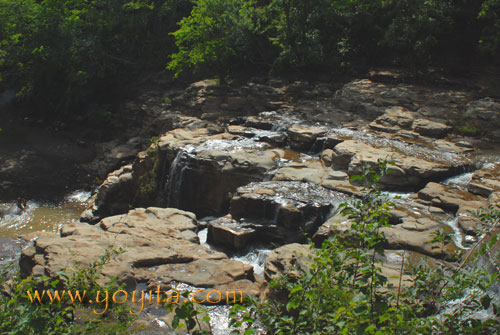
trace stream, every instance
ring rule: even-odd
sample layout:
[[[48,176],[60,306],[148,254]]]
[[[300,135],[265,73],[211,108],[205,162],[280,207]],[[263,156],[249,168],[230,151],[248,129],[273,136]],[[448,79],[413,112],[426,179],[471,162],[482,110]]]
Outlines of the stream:
[[[29,233],[41,231],[44,232],[52,232],[57,233],[63,225],[79,219],[81,213],[86,207],[86,202],[90,197],[91,193],[87,191],[77,190],[67,195],[64,200],[57,203],[45,202],[35,200],[28,200],[26,209],[20,213],[15,202],[4,203],[0,203],[0,213],[4,214],[0,217],[0,237],[6,237],[15,238]]]
[[[26,210],[20,212],[15,202],[0,203],[0,237],[15,239],[22,236],[29,240],[35,236],[35,232],[57,233],[63,225],[76,221],[87,205],[91,192],[79,190],[68,193],[62,201],[46,202],[29,199]],[[272,181],[273,177],[280,168],[290,163],[312,163],[322,166],[321,158],[316,146],[321,144],[315,143],[309,153],[301,153],[286,147],[282,156],[278,158],[275,167],[266,173],[262,181],[249,183],[239,189],[243,192],[255,193],[263,188],[269,191],[272,202],[277,205],[272,223],[276,223],[280,208],[293,203],[299,208],[309,202],[315,207],[332,206],[326,218],[335,215],[339,204],[354,198],[339,192],[335,192],[313,183],[298,181]],[[194,161],[196,155],[206,151],[219,151],[225,154],[238,152],[250,149],[260,152],[270,148],[268,140],[279,136],[279,130],[286,129],[291,121],[276,122],[275,129],[268,131],[256,130],[251,138],[241,137],[235,140],[209,140],[200,145],[186,145],[178,150],[163,178],[168,178],[164,188],[165,207],[180,207],[179,199],[183,199],[183,193],[187,192],[184,183],[190,176],[186,173],[188,164]],[[364,131],[353,130],[346,128],[336,128],[327,130],[327,136],[340,140],[353,139],[386,148],[388,152],[397,152],[424,159],[432,159],[438,161],[459,161],[468,159],[468,155],[448,152],[433,147],[428,143],[409,143],[396,139],[391,139]],[[230,258],[252,266],[255,274],[263,276],[266,257],[272,250],[268,245],[252,245],[236,253],[224,250]],[[229,335],[229,306],[207,306],[207,310],[210,317],[214,335]],[[458,217],[446,212],[447,219],[441,222],[449,227],[454,244],[461,249],[468,249],[475,240],[473,236],[465,235],[457,223]],[[471,155],[478,168],[487,167],[500,161],[498,148],[487,148]],[[441,181],[441,184],[453,186],[465,191],[473,175],[472,171],[461,171],[462,173]],[[417,215],[422,215],[422,211],[411,209],[412,192],[382,192],[397,204],[408,207]],[[144,311],[155,324],[163,329],[167,326],[158,318],[164,316],[165,311],[152,308]],[[216,250],[221,250],[219,246],[212,246],[207,243],[207,227],[198,232],[200,243]],[[199,218],[199,222],[210,222],[218,217]],[[195,289],[179,282],[178,289]],[[399,262],[398,254],[394,253],[391,257],[393,262]]]

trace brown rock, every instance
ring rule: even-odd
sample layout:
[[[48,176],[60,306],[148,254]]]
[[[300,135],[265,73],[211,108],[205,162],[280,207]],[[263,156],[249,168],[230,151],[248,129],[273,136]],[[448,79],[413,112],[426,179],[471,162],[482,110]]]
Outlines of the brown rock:
[[[415,131],[420,134],[424,136],[435,138],[442,138],[446,136],[452,129],[452,127],[445,125],[447,124],[432,121],[423,119],[419,119],[414,122],[413,126]]]

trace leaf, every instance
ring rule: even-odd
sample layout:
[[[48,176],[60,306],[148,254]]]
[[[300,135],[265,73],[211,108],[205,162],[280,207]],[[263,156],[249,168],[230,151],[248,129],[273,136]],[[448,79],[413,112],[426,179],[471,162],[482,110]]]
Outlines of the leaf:
[[[290,292],[290,296],[297,292],[304,290],[302,289],[304,288],[300,285],[295,285],[297,286],[294,286]]]

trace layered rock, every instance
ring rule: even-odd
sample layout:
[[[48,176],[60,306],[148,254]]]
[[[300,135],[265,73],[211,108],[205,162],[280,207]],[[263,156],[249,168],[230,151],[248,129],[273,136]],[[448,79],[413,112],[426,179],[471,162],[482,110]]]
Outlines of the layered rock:
[[[192,211],[201,216],[226,214],[232,194],[238,187],[264,178],[267,173],[275,168],[282,158],[286,160],[286,151],[281,149],[273,149],[265,142],[225,132],[210,135],[208,129],[176,129],[159,138],[158,147],[152,145],[148,151],[139,153],[134,164],[122,168],[110,174],[91,199],[91,210],[82,217],[84,221],[96,222],[103,217],[123,213],[131,206],[149,203],[156,203],[163,206],[179,208]]]
[[[311,183],[291,182],[263,182],[254,183],[239,188],[231,201],[230,213],[234,219],[243,221],[245,226],[252,226],[257,230],[261,240],[273,240],[289,242],[303,241],[307,235],[311,236],[324,221],[335,205],[345,200],[345,196]]]
[[[23,250],[20,262],[22,272],[26,275],[58,277],[58,272],[63,270],[68,272],[81,267],[85,267],[98,260],[110,246],[120,247],[124,251],[112,257],[110,262],[104,266],[102,280],[106,281],[113,277],[118,277],[118,282],[127,284],[128,288],[133,288],[139,282],[146,282],[155,278],[165,283],[172,281],[184,282],[201,287],[209,287],[225,285],[239,279],[254,281],[252,267],[237,261],[230,261],[224,253],[214,251],[205,246],[200,245],[196,232],[198,227],[195,215],[181,210],[150,207],[146,209],[134,209],[126,214],[105,218],[96,225],[89,225],[85,223],[74,223],[64,226],[59,236],[43,236],[36,240],[32,246]]]
[[[288,128],[287,132],[290,142],[291,147],[294,149],[309,152],[318,137],[326,134],[328,132],[324,129],[315,127],[306,127],[298,125],[293,125],[292,127]]]
[[[480,195],[486,197],[495,192],[500,192],[500,180],[497,179],[500,175],[500,164],[495,164],[495,165],[487,167],[477,171],[472,175],[472,179],[467,186],[469,192]]]
[[[404,129],[411,129],[412,125],[414,121],[414,114],[402,107],[392,107],[387,109],[386,109],[385,113],[377,118],[370,124],[370,128],[374,130],[379,131],[390,133],[396,133]]]
[[[312,159],[304,160],[296,162],[291,162],[285,165],[281,168],[277,170],[273,178],[274,181],[297,181],[314,183],[332,190],[352,195],[361,194],[361,188],[351,184],[349,181],[349,175],[345,172],[331,169],[325,161],[332,165],[333,150],[327,149],[321,154],[321,161]]]
[[[311,263],[313,262],[316,252],[307,245],[299,244],[294,243],[282,246],[273,250],[267,257],[265,267],[265,277],[268,281],[279,278],[283,274],[289,274],[293,276],[299,276],[305,272],[310,270]],[[385,276],[388,280],[389,284],[397,288],[399,285],[399,280],[402,256],[400,256],[401,252],[393,251],[386,252],[386,257],[377,257],[377,262],[381,269],[381,274]],[[403,286],[410,287],[413,281],[411,276],[403,274],[402,281]],[[407,252],[404,258],[412,258],[414,262],[423,256],[417,253]],[[383,265],[380,265],[379,260],[384,260]]]
[[[233,250],[243,250],[254,242],[258,241],[258,228],[262,228],[254,224],[247,224],[234,220],[232,220],[230,215],[210,221],[208,225],[207,240],[208,244],[223,246]]]
[[[386,107],[397,106],[401,106],[407,109],[429,117],[443,117],[448,113],[452,113],[466,103],[469,96],[464,92],[448,90],[448,91],[429,88],[418,87],[410,84],[393,84],[377,82],[367,79],[350,81],[334,94],[334,103],[339,107],[365,117],[372,120],[384,113]]]
[[[455,214],[459,211],[476,210],[482,207],[486,208],[488,205],[486,199],[468,192],[465,192],[455,187],[440,184],[432,182],[426,185],[426,187],[418,192],[418,197],[421,202],[435,206],[454,213]]]
[[[397,189],[415,189],[423,185],[430,180],[437,180],[452,176],[468,168],[472,164],[469,160],[458,157],[454,160],[439,159],[439,151],[433,158],[425,156],[417,152],[413,155],[399,151],[397,148],[377,147],[361,141],[351,140],[347,140],[334,147],[331,158],[332,166],[335,169],[346,171],[351,175],[360,173],[364,164],[376,168],[378,160],[385,159],[394,161],[395,165],[388,168],[392,172],[387,175],[381,180],[381,184],[388,188]]]

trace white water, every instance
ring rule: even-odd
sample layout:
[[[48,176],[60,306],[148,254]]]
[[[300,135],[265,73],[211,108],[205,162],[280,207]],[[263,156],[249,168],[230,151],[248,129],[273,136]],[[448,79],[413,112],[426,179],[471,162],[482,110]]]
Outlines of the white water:
[[[447,179],[442,182],[442,184],[457,187],[461,189],[466,189],[466,188],[468,184],[472,179],[473,172],[468,172],[470,173],[466,173],[455,176]]]
[[[181,149],[178,152],[170,167],[167,184],[167,193],[166,191],[167,199],[167,207],[178,207],[178,203],[179,195],[182,186],[183,176],[186,166],[183,162],[183,158],[188,155],[187,151]]]
[[[264,268],[266,259],[268,255],[272,250],[267,248],[254,248],[249,251],[245,255],[241,256],[234,256],[230,258],[252,266],[254,270],[254,273],[263,276],[264,274]]]
[[[458,217],[456,217],[452,219],[445,222],[445,224],[449,226],[452,230],[453,232],[453,236],[452,238],[454,243],[458,248],[466,250],[471,248],[463,246],[464,237],[462,231],[458,226]]]
[[[91,193],[92,192],[88,191],[77,190],[73,192],[65,197],[65,200],[69,202],[80,203],[84,203],[91,197]]]
[[[4,213],[0,217],[0,236],[5,237],[17,237],[28,233],[40,231],[49,232],[57,232],[63,224],[71,223],[79,219],[80,214],[86,207],[86,202],[90,196],[90,192],[78,190],[68,194],[62,202],[58,203],[43,202],[35,200],[28,200],[26,209],[22,211],[18,208],[16,202],[6,203],[0,203],[0,213]]]

